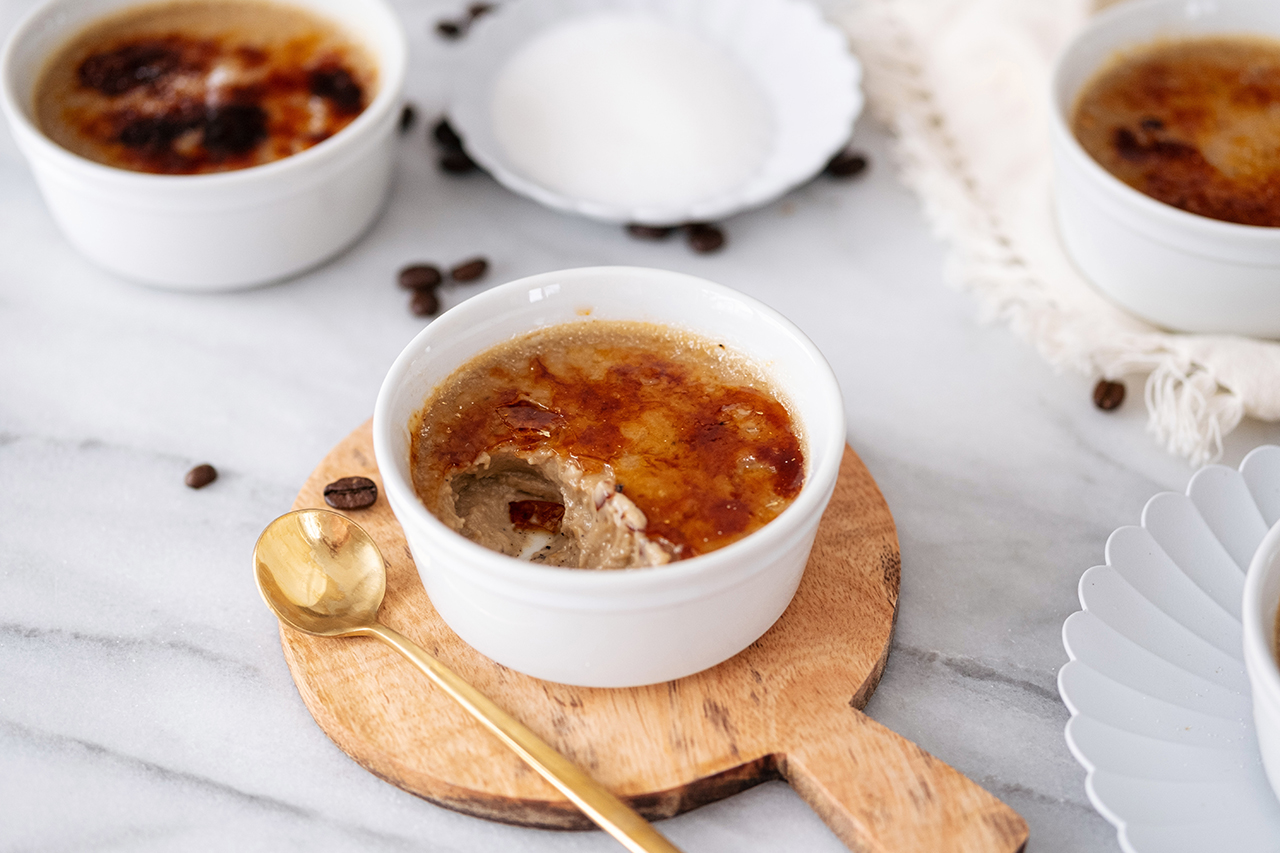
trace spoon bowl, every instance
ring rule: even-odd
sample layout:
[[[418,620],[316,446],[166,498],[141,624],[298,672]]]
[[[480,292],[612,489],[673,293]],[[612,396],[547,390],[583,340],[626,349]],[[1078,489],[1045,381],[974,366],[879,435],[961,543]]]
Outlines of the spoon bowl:
[[[269,606],[285,624],[310,634],[331,637],[363,633],[376,623],[376,615],[385,594],[386,576],[384,560],[369,534],[342,514],[319,510],[300,510],[278,517],[262,533],[253,552],[258,589]]]

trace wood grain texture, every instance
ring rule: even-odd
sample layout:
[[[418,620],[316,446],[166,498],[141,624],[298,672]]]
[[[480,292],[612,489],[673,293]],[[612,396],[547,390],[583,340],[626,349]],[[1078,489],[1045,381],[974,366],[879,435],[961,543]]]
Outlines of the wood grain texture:
[[[741,654],[710,670],[674,682],[629,689],[582,688],[541,681],[500,666],[471,649],[444,624],[426,596],[398,524],[382,496],[373,507],[346,513],[374,537],[388,565],[387,593],[379,618],[426,648],[650,819],[672,816],[773,778],[785,778],[853,851],[892,851],[1017,851],[1028,837],[1022,817],[952,768],[860,713],[884,672],[897,606],[901,562],[892,517],[874,481],[851,448],[846,450],[839,480],[795,600],[773,628]],[[592,826],[573,806],[390,649],[371,639],[317,639],[281,626],[283,651],[302,698],[323,731],[363,767],[405,790],[457,811],[504,822],[548,828],[577,829]],[[294,507],[323,507],[323,485],[344,476],[367,476],[380,484],[368,422],[337,446],[310,476]]]

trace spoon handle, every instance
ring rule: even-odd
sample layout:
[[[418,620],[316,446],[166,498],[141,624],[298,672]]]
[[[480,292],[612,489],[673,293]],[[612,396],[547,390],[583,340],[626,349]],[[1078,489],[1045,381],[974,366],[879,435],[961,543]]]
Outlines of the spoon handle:
[[[368,634],[385,642],[403,655],[577,806],[594,822],[634,853],[682,853],[642,817],[533,732],[415,643],[393,629],[378,622],[368,629]]]

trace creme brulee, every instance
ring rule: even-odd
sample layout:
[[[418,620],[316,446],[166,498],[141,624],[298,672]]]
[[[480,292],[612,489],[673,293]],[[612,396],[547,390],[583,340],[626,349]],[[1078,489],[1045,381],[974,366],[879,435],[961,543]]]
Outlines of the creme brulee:
[[[55,53],[40,76],[34,98],[37,125],[52,141],[90,160],[130,170],[171,174],[205,173],[240,169],[282,159],[324,141],[355,119],[370,104],[376,85],[376,68],[364,50],[330,21],[306,10],[262,0],[200,0],[133,7],[92,24]]]
[[[1280,661],[1280,607],[1278,605],[1275,623],[1274,649],[1276,660]]]
[[[1280,226],[1280,40],[1242,35],[1164,40],[1127,50],[1106,65],[1084,86],[1073,109],[1072,131],[1088,153],[1113,175],[1146,195],[1189,212],[1224,221],[1257,226]]]
[[[492,550],[552,565],[588,568],[613,568],[659,565],[721,548],[768,524],[796,498],[806,477],[802,441],[788,411],[757,367],[719,344],[653,324],[593,320],[549,327],[490,349],[459,368],[428,399],[412,425],[411,462],[415,490],[427,509],[455,530]]]

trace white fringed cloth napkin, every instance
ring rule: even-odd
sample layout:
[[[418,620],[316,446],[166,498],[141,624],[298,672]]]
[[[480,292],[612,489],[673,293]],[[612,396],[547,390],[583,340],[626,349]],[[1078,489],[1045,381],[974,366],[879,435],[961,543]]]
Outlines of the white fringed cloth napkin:
[[[1268,421],[1280,420],[1280,343],[1229,336],[1166,333],[1124,312],[1091,288],[1070,263],[1057,237],[1051,202],[1051,168],[1048,136],[1049,80],[1054,57],[1091,14],[1092,0],[860,0],[835,16],[865,67],[865,85],[871,109],[896,132],[898,162],[907,183],[919,194],[935,230],[951,244],[947,279],[976,296],[986,317],[1003,319],[1057,368],[1109,379],[1144,375],[1149,430],[1162,445],[1198,466],[1221,455],[1223,439],[1246,415]]]

